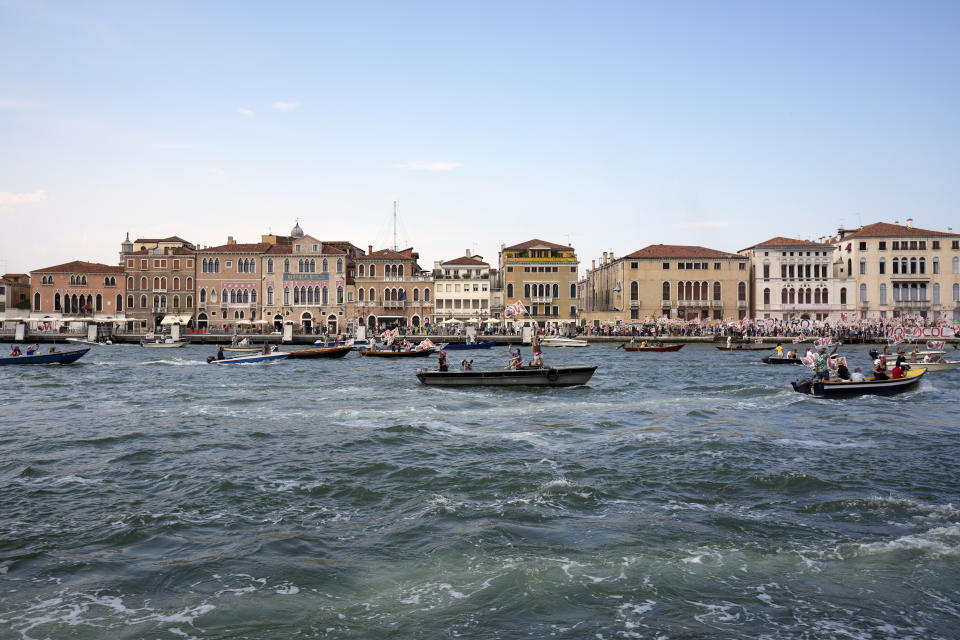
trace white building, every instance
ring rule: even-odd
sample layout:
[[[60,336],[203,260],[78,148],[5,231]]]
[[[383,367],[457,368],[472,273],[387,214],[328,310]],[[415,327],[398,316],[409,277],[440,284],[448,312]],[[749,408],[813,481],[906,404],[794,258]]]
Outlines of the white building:
[[[485,320],[490,316],[491,306],[491,280],[490,265],[480,256],[471,256],[468,249],[464,256],[447,261],[436,261],[434,267],[435,307],[434,314],[438,322],[450,319],[465,321],[470,320]]]

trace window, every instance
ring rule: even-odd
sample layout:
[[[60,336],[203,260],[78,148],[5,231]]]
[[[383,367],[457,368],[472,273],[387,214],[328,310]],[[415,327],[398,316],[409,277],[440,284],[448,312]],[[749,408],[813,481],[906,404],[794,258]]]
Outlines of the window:
[[[769,288],[765,288],[763,292],[763,304],[765,305],[769,305],[770,303],[771,292]]]
[[[738,282],[738,301],[746,301],[746,282]],[[716,284],[719,286],[719,283]]]
[[[343,268],[344,262],[343,264],[343,259],[339,258],[338,257],[337,264],[337,270],[338,274],[343,272]]]
[[[886,272],[886,263],[885,258],[880,258],[879,263],[879,274],[885,274]]]
[[[940,266],[939,257],[934,257],[932,261],[932,273],[935,274],[940,274]]]
[[[721,286],[720,282],[715,282],[713,288],[713,301],[721,301]],[[745,283],[740,283],[743,284]],[[745,284],[744,287],[745,289]]]
[[[524,287],[524,297],[530,297],[530,284],[525,282]]]
[[[861,284],[859,289],[860,293],[860,303],[867,303],[867,288],[866,284]]]
[[[884,306],[887,302],[887,289],[885,283],[881,283],[879,289],[879,303]]]
[[[664,281],[662,285],[662,300],[670,300],[670,287],[669,282]]]
[[[867,249],[867,244],[865,241],[861,241],[860,243],[859,241],[859,250],[864,251]]]
[[[507,286],[507,297],[509,298],[513,298],[514,296],[514,287],[513,283],[508,283]]]
[[[892,249],[894,250],[898,250],[900,249],[900,245],[899,241],[893,241],[892,244]]]
[[[843,305],[847,304],[847,292],[845,287],[844,287],[840,289],[840,304]]]
[[[878,245],[878,249],[881,251],[887,250],[886,249],[886,242],[884,241],[880,241]]]
[[[933,290],[933,304],[940,304],[940,283],[934,283]]]
[[[919,269],[919,273],[921,274],[925,274],[926,262],[924,257],[920,257],[918,263]]]
[[[721,263],[714,263],[714,270],[720,270],[721,268]]]
[[[859,264],[859,274],[861,275],[865,275],[866,273],[866,267],[867,263],[866,258],[861,258]]]
[[[954,283],[952,287],[952,301],[956,302],[960,301],[960,284]]]
[[[763,276],[764,280],[769,280],[770,276],[770,265],[768,264],[764,264],[763,267]]]
[[[662,263],[662,268],[665,270],[669,270],[670,266],[670,263],[666,262]],[[635,262],[634,264],[636,264]]]

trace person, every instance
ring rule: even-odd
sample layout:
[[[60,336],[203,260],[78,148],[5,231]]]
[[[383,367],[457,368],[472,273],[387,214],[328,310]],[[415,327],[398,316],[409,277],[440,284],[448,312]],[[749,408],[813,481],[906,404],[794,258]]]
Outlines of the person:
[[[534,356],[530,366],[535,366],[542,367],[543,365],[542,351],[541,350],[539,334],[535,333],[533,337],[531,348]]]
[[[795,348],[789,351],[787,355],[788,358],[797,359],[798,359],[798,350]]]
[[[49,350],[48,349],[48,353],[56,353],[57,351],[55,346],[51,346]]]
[[[826,348],[821,348],[818,354],[814,356],[813,361],[817,380],[825,380],[829,379],[829,357],[835,354],[840,343],[837,343],[829,355],[827,353]]]
[[[896,360],[895,366],[900,368],[904,373],[910,369],[910,365],[906,363],[906,358],[904,353],[900,353]]]
[[[22,355],[22,351],[20,349],[19,345],[14,345],[11,350],[10,357],[17,357]]]
[[[862,372],[860,367],[856,367],[854,371],[851,375],[850,381],[855,382],[861,382],[865,381],[865,377]]]
[[[731,336],[728,335],[726,339],[726,346],[728,349],[730,348],[732,343],[732,339]]]
[[[511,354],[511,357],[507,367],[509,369],[519,369],[522,365],[522,360],[519,348]]]
[[[904,372],[898,361],[892,369],[890,378],[895,380],[900,379],[904,377]]]
[[[472,361],[472,359],[466,362],[466,370],[472,370],[473,359]]]
[[[438,371],[443,372],[448,372],[448,366],[445,349],[439,352],[438,363]]]
[[[851,374],[845,363],[846,362],[841,361],[838,366],[836,371],[837,377],[840,380],[849,381],[851,378]]]
[[[222,346],[222,345],[218,347],[218,350],[216,355],[216,359],[219,360],[223,360],[225,359],[224,350]]]
[[[876,360],[874,364],[874,369],[873,371],[875,380],[887,380],[888,378],[886,370],[886,365],[885,360],[882,356]]]
[[[467,363],[466,359],[463,359],[461,362],[461,371],[466,371],[467,369]]]
[[[39,350],[39,346],[38,344],[34,344],[34,345],[29,346],[28,345],[26,354],[29,355],[34,355]]]
[[[270,352],[270,347],[269,343],[265,342],[263,344],[262,353],[265,354],[269,354]]]
[[[779,358],[783,358],[783,350],[782,345],[778,344],[777,343],[776,350],[776,357]]]
[[[641,342],[640,348],[643,349],[647,348],[647,344],[645,340]]]

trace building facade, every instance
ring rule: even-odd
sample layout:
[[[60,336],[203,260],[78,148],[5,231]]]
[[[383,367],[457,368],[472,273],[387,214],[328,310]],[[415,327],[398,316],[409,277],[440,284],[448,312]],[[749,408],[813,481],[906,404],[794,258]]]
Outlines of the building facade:
[[[262,291],[262,275],[260,265],[263,256],[272,245],[266,242],[243,244],[237,243],[229,236],[227,244],[214,247],[198,248],[195,253],[196,267],[196,326],[201,330],[216,327],[241,328],[264,323],[259,314]]]
[[[115,319],[123,312],[125,287],[123,267],[80,261],[73,261],[68,263],[32,271],[30,275],[31,289],[31,309],[34,313],[59,318],[74,318]]]
[[[747,257],[703,247],[659,244],[650,246],[620,258],[605,254],[599,269],[594,265],[580,284],[582,314],[586,324],[617,321],[648,322],[664,318],[705,321],[746,318],[749,312],[750,275]]]
[[[175,315],[184,325],[193,326],[195,309],[195,284],[196,270],[194,245],[176,236],[162,239],[141,238],[131,242],[128,234],[121,246],[120,258],[126,285],[126,313],[128,328],[159,330],[166,315]]]
[[[0,314],[12,309],[22,308],[28,311],[30,307],[30,278],[28,274],[14,273],[8,273],[0,277]]]
[[[490,265],[480,256],[472,256],[468,249],[463,256],[451,260],[435,262],[433,274],[435,295],[435,308],[434,315],[437,322],[452,320],[465,321],[471,320],[484,321],[489,317],[491,310],[491,282]]]
[[[528,314],[521,318],[512,318],[510,322],[530,322],[542,327],[576,323],[578,315],[577,287],[579,262],[573,247],[534,239],[515,245],[502,247],[499,256],[498,273],[503,292],[505,307],[522,300]]]
[[[898,318],[910,315],[919,316],[931,321],[942,320],[960,322],[960,235],[949,229],[945,232],[916,228],[911,218],[905,224],[875,223],[852,230],[840,229],[832,240],[847,273],[852,273],[852,286],[846,299],[853,307],[860,318]]]
[[[417,329],[432,322],[434,315],[433,277],[429,272],[424,273],[417,263],[419,256],[411,247],[398,252],[388,248],[376,251],[369,245],[367,252],[354,257],[356,290],[355,315],[355,324],[376,332],[391,328],[408,329]]]
[[[833,244],[781,237],[775,237],[738,252],[750,260],[750,275],[752,286],[750,317],[766,319],[772,318],[786,321],[805,320],[835,321],[840,319],[839,313],[853,311],[848,294],[853,285],[843,261],[837,258],[837,250]]]

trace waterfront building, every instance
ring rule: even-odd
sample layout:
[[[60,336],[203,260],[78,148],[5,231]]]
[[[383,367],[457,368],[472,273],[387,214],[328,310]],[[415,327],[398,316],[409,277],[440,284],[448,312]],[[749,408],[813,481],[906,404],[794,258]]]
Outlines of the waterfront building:
[[[195,261],[195,245],[176,236],[161,239],[141,238],[131,242],[128,233],[121,247],[120,258],[126,284],[126,313],[128,329],[161,330],[164,319],[169,317],[168,322],[176,321],[184,326],[194,327],[196,266]]]
[[[115,319],[123,312],[125,287],[123,267],[80,261],[73,261],[67,263],[35,270],[30,273],[31,300],[33,313],[55,318],[68,319],[90,318],[97,319]]]
[[[28,312],[30,305],[30,278],[28,274],[16,273],[8,273],[0,277],[0,313],[19,308],[25,310],[24,313]]]
[[[274,330],[281,330],[283,322],[293,322],[296,331],[307,333],[339,333],[345,330],[347,291],[352,282],[348,281],[349,254],[345,250],[326,243],[310,235],[304,234],[297,224],[288,240],[291,244],[271,244],[262,257],[263,286],[262,317],[271,324]]]
[[[573,247],[535,239],[511,246],[502,246],[499,254],[498,275],[502,284],[505,307],[521,300],[529,313],[521,318],[511,318],[511,322],[529,322],[541,327],[559,328],[561,324],[576,323],[578,310],[577,293],[578,268],[579,262]]]
[[[259,315],[262,294],[261,281],[262,276],[260,264],[263,255],[272,245],[266,242],[244,244],[235,242],[231,235],[226,244],[213,247],[198,248],[195,253],[196,267],[196,326],[201,330],[213,327],[221,328],[225,326],[231,330],[250,329],[252,325],[264,323]]]
[[[605,252],[599,268],[594,263],[579,287],[581,311],[585,323],[598,325],[604,322],[648,322],[666,317],[684,320],[715,321],[736,318],[746,318],[749,310],[750,277],[747,257],[698,246],[669,245],[652,245],[617,259]]]
[[[401,250],[385,249],[374,251],[371,244],[366,253],[355,256],[356,300],[355,304],[356,324],[366,326],[368,330],[377,332],[396,327],[402,329],[418,329],[432,322],[434,313],[433,288],[433,278],[431,273],[423,271],[418,264],[419,254],[411,248]]]
[[[771,318],[790,322],[807,320],[834,321],[840,320],[840,314],[854,311],[850,295],[853,285],[843,261],[838,258],[837,248],[829,243],[781,237],[775,237],[738,252],[750,260],[750,278],[752,285],[749,317],[765,319]]]
[[[490,265],[480,256],[472,256],[468,249],[463,256],[447,261],[435,261],[433,275],[435,292],[434,313],[437,323],[449,320],[470,321],[484,321],[489,317],[491,305],[491,282]]]
[[[905,225],[878,222],[855,229],[839,229],[837,235],[831,239],[854,285],[847,298],[860,318],[898,318],[908,315],[915,315],[934,321],[942,319],[960,323],[960,235],[948,228],[947,232],[915,228],[912,219],[907,219]]]

